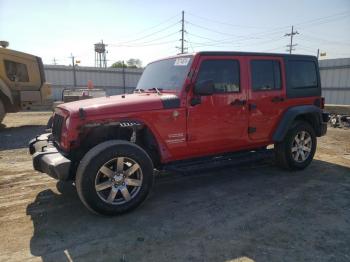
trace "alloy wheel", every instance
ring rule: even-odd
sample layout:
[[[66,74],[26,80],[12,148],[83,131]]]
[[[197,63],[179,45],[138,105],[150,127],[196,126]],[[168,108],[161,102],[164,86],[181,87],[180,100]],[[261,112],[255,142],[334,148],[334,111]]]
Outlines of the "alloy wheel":
[[[305,161],[309,156],[311,152],[312,148],[312,141],[311,136],[308,132],[304,130],[297,133],[293,140],[291,149],[292,155],[292,156],[295,161],[300,163]]]
[[[141,188],[142,184],[143,176],[142,171],[138,163],[132,159],[125,157],[118,157],[112,159],[104,164],[99,170],[95,179],[95,189],[99,197],[105,202],[115,205],[119,205],[124,204],[134,198],[139,192]]]

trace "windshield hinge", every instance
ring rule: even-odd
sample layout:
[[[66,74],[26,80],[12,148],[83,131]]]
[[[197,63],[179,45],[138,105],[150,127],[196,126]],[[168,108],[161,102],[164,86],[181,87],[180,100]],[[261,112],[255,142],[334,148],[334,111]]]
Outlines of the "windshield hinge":
[[[136,128],[134,125],[132,129],[133,130],[132,134],[130,138],[130,142],[132,143],[136,143],[136,139],[137,137],[136,132]]]

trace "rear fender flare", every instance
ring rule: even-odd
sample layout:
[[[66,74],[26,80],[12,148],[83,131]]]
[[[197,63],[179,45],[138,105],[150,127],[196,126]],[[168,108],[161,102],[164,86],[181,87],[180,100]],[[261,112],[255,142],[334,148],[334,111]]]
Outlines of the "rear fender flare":
[[[275,142],[282,142],[285,137],[288,131],[291,127],[295,119],[299,116],[308,115],[312,115],[315,122],[314,125],[316,128],[315,132],[318,134],[320,130],[316,130],[320,127],[320,123],[322,122],[322,110],[319,108],[313,105],[304,105],[300,106],[295,106],[288,109],[287,110],[283,115],[278,125],[273,134],[272,139]]]

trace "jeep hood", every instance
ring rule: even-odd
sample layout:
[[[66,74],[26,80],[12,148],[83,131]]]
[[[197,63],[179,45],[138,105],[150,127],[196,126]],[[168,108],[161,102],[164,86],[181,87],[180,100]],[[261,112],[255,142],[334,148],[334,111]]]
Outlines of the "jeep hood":
[[[101,115],[110,115],[118,113],[127,113],[131,112],[142,111],[159,110],[165,108],[179,107],[180,101],[177,95],[171,94],[165,94],[159,95],[155,93],[133,93],[135,94],[130,94],[111,96],[91,99],[81,100],[73,102],[65,103],[58,106],[58,108],[69,112],[72,117],[79,117],[79,110],[83,109],[85,117]]]

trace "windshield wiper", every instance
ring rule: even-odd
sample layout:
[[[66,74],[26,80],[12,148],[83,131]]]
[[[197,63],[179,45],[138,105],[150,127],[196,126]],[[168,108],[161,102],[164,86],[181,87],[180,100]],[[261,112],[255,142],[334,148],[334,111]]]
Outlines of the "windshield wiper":
[[[160,88],[159,89],[155,87],[148,89],[150,91],[156,91],[158,95],[161,95],[161,91],[164,89]]]

